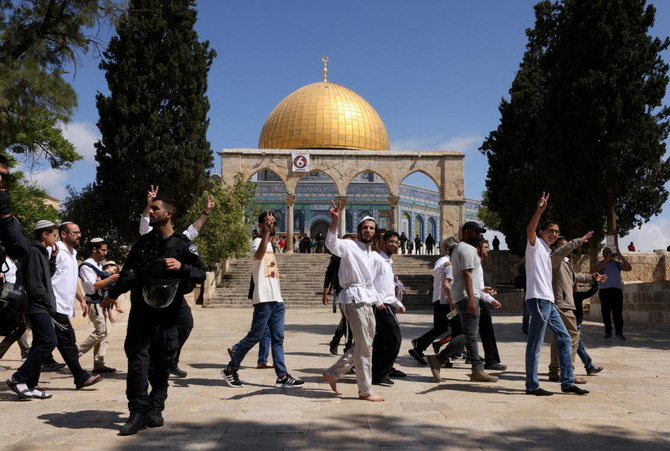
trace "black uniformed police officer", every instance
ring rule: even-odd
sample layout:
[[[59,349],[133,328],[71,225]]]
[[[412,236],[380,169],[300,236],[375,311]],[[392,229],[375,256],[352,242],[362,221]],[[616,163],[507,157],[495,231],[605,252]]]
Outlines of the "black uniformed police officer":
[[[153,230],[140,238],[132,247],[117,283],[113,286],[102,303],[103,308],[117,302],[117,297],[131,289],[131,308],[128,321],[127,334],[124,347],[128,361],[127,388],[126,392],[130,414],[129,421],[120,429],[120,435],[131,435],[146,427],[158,427],[164,424],[162,413],[167,396],[169,372],[173,356],[178,349],[177,316],[185,301],[183,295],[192,291],[194,284],[205,280],[205,271],[195,245],[182,234],[173,232],[172,218],[176,211],[175,202],[166,197],[156,197],[151,206],[150,219]],[[148,394],[148,384],[153,388]]]

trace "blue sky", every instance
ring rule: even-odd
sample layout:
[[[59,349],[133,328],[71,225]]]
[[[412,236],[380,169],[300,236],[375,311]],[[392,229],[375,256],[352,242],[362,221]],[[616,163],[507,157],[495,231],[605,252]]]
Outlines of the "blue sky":
[[[268,0],[208,1],[199,1],[197,29],[202,40],[208,40],[218,54],[209,74],[210,126],[208,137],[215,153],[224,148],[255,148],[264,121],[275,106],[286,96],[298,88],[321,80],[321,56],[329,56],[329,81],[341,84],[359,93],[376,109],[386,124],[394,150],[457,150],[465,153],[465,191],[467,197],[481,199],[487,168],[486,160],[477,150],[488,133],[499,125],[499,100],[507,95],[526,45],[525,29],[534,25],[533,0],[473,0],[466,2],[450,0],[417,2],[380,0],[326,2],[317,0],[281,2]],[[64,198],[66,184],[79,188],[95,180],[94,142],[98,138],[95,93],[107,91],[104,75],[98,68],[99,55],[85,55],[68,77],[79,94],[79,107],[73,122],[66,127],[66,134],[86,158],[68,171],[36,170],[31,177],[57,198]],[[670,207],[665,212],[620,242],[635,240],[639,251],[663,248],[670,244]],[[656,1],[657,18],[653,34],[670,34],[670,1]],[[114,30],[108,27],[99,34],[104,46]],[[215,158],[215,171],[220,172],[220,160]]]

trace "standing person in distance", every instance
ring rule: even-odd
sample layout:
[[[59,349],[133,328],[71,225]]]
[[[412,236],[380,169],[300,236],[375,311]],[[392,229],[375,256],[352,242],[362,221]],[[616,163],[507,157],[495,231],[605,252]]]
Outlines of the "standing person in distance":
[[[607,280],[600,285],[600,289],[599,296],[601,304],[601,309],[602,317],[605,328],[605,338],[612,338],[612,318],[614,322],[614,329],[616,337],[621,340],[625,340],[626,338],[623,333],[623,285],[621,275],[621,271],[631,271],[633,266],[621,255],[614,254],[610,248],[607,247],[602,250],[603,259],[596,264],[595,271],[607,276]]]

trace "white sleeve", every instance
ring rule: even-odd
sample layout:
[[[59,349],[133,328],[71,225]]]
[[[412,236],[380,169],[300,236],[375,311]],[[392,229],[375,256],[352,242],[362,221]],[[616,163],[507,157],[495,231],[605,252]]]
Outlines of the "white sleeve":
[[[192,224],[190,225],[189,225],[188,229],[183,232],[183,236],[184,234],[190,241],[194,241],[197,237],[198,235],[198,231],[194,228]]]
[[[338,239],[336,234],[331,234],[329,229],[326,238],[325,243],[326,247],[330,250],[331,253],[337,256],[342,257],[345,252],[346,246],[343,242],[345,240]]]
[[[90,295],[95,293],[94,285],[98,278],[97,274],[89,267],[84,265],[80,268],[79,273],[80,277],[82,281],[82,286],[86,294]]]
[[[142,214],[140,218],[139,231],[140,235],[142,236],[150,232],[153,228],[149,223],[149,217]]]

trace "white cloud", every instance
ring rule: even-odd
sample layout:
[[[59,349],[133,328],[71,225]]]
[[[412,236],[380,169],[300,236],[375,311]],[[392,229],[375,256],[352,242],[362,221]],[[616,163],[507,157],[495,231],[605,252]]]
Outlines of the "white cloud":
[[[670,243],[670,218],[654,218],[648,223],[642,225],[640,229],[635,229],[631,231],[625,237],[619,238],[619,246],[624,249],[633,241],[637,251],[647,252],[659,249],[665,250]]]
[[[438,150],[442,150],[449,151],[447,150],[463,152],[476,151],[484,140],[481,136],[472,136],[456,137],[452,138],[438,146]]]
[[[31,172],[26,172],[26,177],[30,183],[34,183],[47,191],[52,196],[62,201],[67,195],[66,187],[67,183],[68,175],[66,172],[52,169],[44,169],[46,170]]]
[[[391,146],[391,150],[430,150],[451,151],[468,152],[477,150],[483,141],[482,136],[457,136],[442,142],[429,138],[412,138],[392,141]]]
[[[72,122],[67,124],[62,125],[63,135],[68,140],[75,146],[77,152],[84,157],[84,161],[94,161],[95,152],[94,143],[100,139],[100,135],[95,125],[88,122]]]

